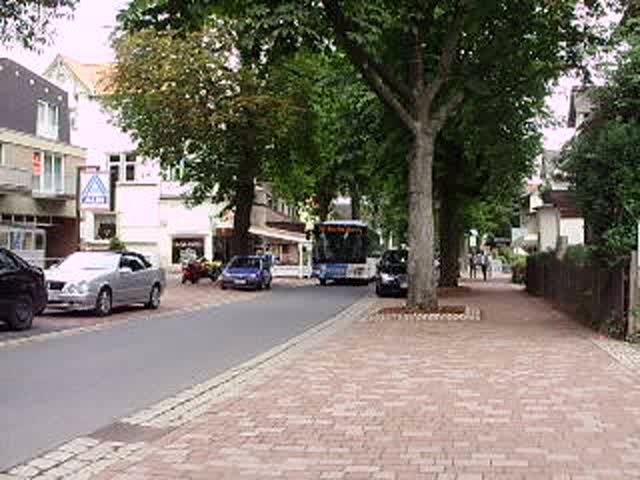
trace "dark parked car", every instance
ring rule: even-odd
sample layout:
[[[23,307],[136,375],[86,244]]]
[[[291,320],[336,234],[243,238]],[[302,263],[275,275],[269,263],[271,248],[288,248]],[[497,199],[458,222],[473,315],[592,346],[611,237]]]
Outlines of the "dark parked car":
[[[47,293],[44,281],[44,275],[41,269],[31,265],[15,254],[4,248],[0,248],[0,321],[6,322],[12,330],[26,330],[31,328],[34,315],[40,314],[45,309],[47,302]]]
[[[407,266],[408,254],[407,250],[397,249],[399,250],[388,250],[384,252],[378,264],[375,282],[376,282],[376,293],[378,296],[401,295],[406,294],[408,287]]]
[[[268,258],[260,256],[237,256],[232,258],[222,273],[221,287],[224,289],[231,287],[236,288],[248,288],[260,290],[264,288],[269,289],[272,281],[271,268],[271,263]]]

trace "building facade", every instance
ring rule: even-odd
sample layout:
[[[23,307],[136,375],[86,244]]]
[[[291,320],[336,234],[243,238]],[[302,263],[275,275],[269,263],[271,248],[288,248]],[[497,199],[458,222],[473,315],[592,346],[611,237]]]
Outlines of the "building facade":
[[[0,246],[8,247],[33,263],[43,266],[78,249],[79,225],[76,210],[76,194],[78,169],[85,163],[86,151],[70,143],[70,121],[67,95],[65,91],[10,59],[0,57]]]
[[[111,211],[100,213],[82,212],[82,243],[84,248],[93,249],[106,248],[111,238],[116,236],[130,248],[139,251],[164,268],[177,268],[183,260],[194,256],[227,259],[230,252],[229,241],[233,231],[233,212],[224,212],[225,206],[208,202],[191,208],[186,202],[190,186],[180,183],[181,168],[163,169],[156,160],[142,158],[137,155],[135,142],[115,125],[111,113],[102,106],[101,99],[108,94],[107,81],[112,66],[101,64],[85,64],[59,54],[45,71],[44,76],[69,92],[71,113],[70,132],[72,141],[87,148],[87,165],[110,173],[111,191]],[[297,265],[302,261],[308,242],[304,233],[304,226],[297,218],[297,212],[284,202],[276,198],[268,185],[258,185],[252,213],[251,232],[254,252],[271,252],[284,264]]]

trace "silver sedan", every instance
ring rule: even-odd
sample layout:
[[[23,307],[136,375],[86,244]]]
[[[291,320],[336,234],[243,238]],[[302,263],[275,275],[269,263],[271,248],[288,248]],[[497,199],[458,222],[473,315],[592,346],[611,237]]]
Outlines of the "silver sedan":
[[[48,309],[94,309],[98,316],[106,316],[110,314],[113,307],[141,303],[149,308],[156,309],[160,306],[160,299],[166,285],[166,276],[163,269],[153,267],[142,255],[132,252],[76,252],[69,256],[60,264],[45,271],[46,286],[48,291]]]

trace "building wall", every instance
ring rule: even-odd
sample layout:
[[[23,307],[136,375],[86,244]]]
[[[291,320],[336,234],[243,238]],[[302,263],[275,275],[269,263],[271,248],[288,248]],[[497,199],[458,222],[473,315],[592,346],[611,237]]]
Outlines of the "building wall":
[[[584,244],[584,218],[560,218],[560,235],[568,237],[568,245],[579,245]]]
[[[209,203],[190,208],[185,205],[182,199],[176,198],[172,199],[162,199],[160,206],[160,217],[164,232],[161,238],[160,251],[161,262],[167,266],[172,264],[172,254],[173,240],[181,238],[202,238],[204,245],[204,256],[209,259],[213,258],[213,239],[211,219],[220,213],[222,206]]]
[[[538,210],[538,216],[537,214],[538,221],[539,243],[538,247],[540,251],[552,250],[556,248],[557,240],[559,232],[558,219],[558,213],[556,209],[552,207],[543,207]]]
[[[66,92],[52,83],[9,59],[0,57],[0,127],[36,135],[37,115],[37,101],[41,100],[53,105],[57,105],[59,109],[59,124],[58,139],[63,142],[69,143],[70,137],[68,107],[68,97]]]

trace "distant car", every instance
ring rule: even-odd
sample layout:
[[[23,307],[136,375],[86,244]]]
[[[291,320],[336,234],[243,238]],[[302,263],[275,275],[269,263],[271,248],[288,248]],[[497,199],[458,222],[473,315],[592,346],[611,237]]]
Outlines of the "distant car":
[[[375,280],[376,286],[376,294],[381,297],[387,296],[398,295],[403,296],[407,294],[408,288],[408,251],[403,249],[393,249],[384,252],[377,266],[377,271]],[[433,272],[437,282],[439,280],[440,272],[440,262],[438,258],[434,258],[434,271]]]
[[[72,310],[93,309],[98,316],[106,316],[112,313],[112,307],[141,303],[148,308],[156,309],[160,306],[161,296],[166,285],[166,276],[163,269],[153,267],[145,257],[138,253],[126,251],[110,252],[76,252],[69,256],[57,266],[46,271],[45,275],[48,294],[48,307],[52,308]]]
[[[271,270],[271,263],[269,259],[261,256],[237,256],[232,258],[225,268],[222,273],[221,289],[234,288],[249,288],[259,290],[271,288],[272,277]]]
[[[378,264],[375,282],[376,286],[376,294],[379,296],[402,295],[406,294],[408,287],[407,265],[408,257],[408,250],[396,249],[398,250],[388,250],[384,252]]]
[[[6,322],[12,330],[27,330],[31,328],[34,316],[42,312],[47,304],[47,293],[44,281],[44,275],[41,269],[28,263],[17,255],[4,248],[0,248],[0,321]]]

